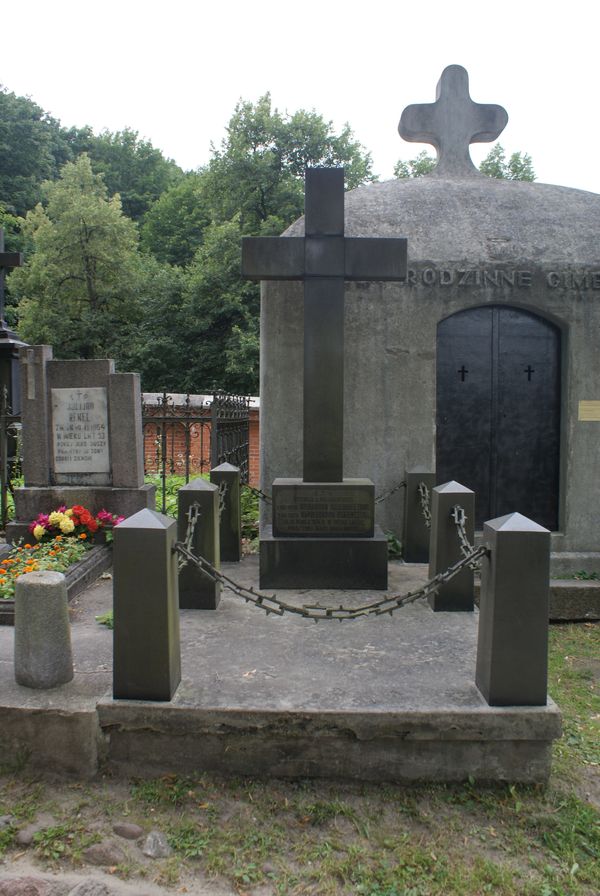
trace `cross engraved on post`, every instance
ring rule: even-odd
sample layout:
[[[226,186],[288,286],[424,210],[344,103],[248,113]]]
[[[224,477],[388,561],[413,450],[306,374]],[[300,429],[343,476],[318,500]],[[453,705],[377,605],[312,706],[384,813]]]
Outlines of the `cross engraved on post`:
[[[524,372],[527,373],[528,377],[528,381],[531,381],[531,378],[532,374],[536,371],[530,366],[532,365],[528,365],[528,367],[524,369]]]
[[[467,374],[469,373],[468,369],[465,368],[464,363],[461,368],[457,371],[460,375],[461,377],[461,381],[464,382]]]
[[[469,147],[471,143],[493,142],[507,125],[508,116],[504,108],[495,104],[480,104],[473,101],[469,94],[468,73],[461,65],[450,65],[444,69],[437,86],[435,103],[409,105],[402,113],[398,129],[401,136],[409,142],[433,144],[437,152],[437,165],[433,173],[444,176],[471,176],[479,173],[470,158]]]
[[[304,426],[303,482],[343,482],[343,394],[344,372],[344,281],[349,280],[403,281],[406,277],[407,259],[407,240],[403,238],[349,238],[344,236],[344,170],[339,168],[315,168],[306,170],[305,201],[305,237],[244,238],[242,246],[242,274],[248,278],[258,280],[302,280],[304,284]]]

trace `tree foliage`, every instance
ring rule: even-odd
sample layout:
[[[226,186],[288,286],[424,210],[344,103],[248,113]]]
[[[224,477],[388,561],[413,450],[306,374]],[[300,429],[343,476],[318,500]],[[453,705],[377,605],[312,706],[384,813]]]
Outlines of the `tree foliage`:
[[[480,173],[499,179],[534,182],[536,178],[531,157],[526,153],[514,152],[507,161],[503,147],[499,144],[495,144],[479,166]],[[423,150],[412,160],[399,160],[394,167],[394,176],[398,178],[411,178],[418,177],[428,174],[436,168],[436,159]]]
[[[118,354],[119,341],[137,315],[136,287],[139,283],[136,227],[123,215],[118,194],[109,199],[101,177],[93,173],[89,158],[83,154],[76,162],[65,164],[59,180],[46,182],[43,189],[46,205],[39,204],[27,214],[24,225],[25,235],[33,247],[23,268],[15,270],[10,277],[11,292],[19,301],[19,334],[28,342],[54,344],[61,356],[89,358],[106,356],[109,351]]]

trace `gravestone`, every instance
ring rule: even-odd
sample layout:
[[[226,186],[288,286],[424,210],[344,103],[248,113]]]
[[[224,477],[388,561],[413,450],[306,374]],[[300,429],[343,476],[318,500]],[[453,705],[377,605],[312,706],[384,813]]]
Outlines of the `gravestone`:
[[[303,476],[275,478],[272,485],[273,525],[262,527],[260,541],[260,587],[353,588],[387,588],[387,541],[381,530],[374,527],[374,486],[369,479],[343,477],[344,396],[344,301],[345,281],[370,280],[403,280],[406,269],[406,242],[405,238],[382,239],[347,238],[344,234],[344,169],[307,169],[306,173],[305,236],[293,238],[246,238],[243,242],[243,274],[251,278],[265,280],[299,280],[304,283],[303,310]],[[273,367],[270,374],[277,380],[279,368]]]
[[[154,507],[154,486],[144,485],[142,424],[139,374],[116,373],[113,360],[53,360],[51,346],[22,347],[20,355],[22,394],[23,458],[24,487],[15,490],[15,521],[7,528],[7,537],[12,541],[27,534],[27,526],[40,512],[47,513],[61,505],[83,504],[93,515],[102,509],[127,517],[146,507]]]
[[[345,194],[345,235],[393,238],[406,234],[411,249],[406,281],[348,283],[345,291],[344,476],[369,476],[378,494],[392,488],[402,479],[404,470],[420,465],[436,470],[437,483],[455,480],[476,492],[477,529],[483,521],[517,511],[552,531],[552,572],[600,571],[599,524],[600,354],[589,334],[600,331],[600,195],[545,184],[498,180],[480,174],[469,159],[469,143],[497,138],[508,117],[499,106],[476,103],[470,98],[467,73],[459,66],[450,66],[442,74],[435,102],[410,107],[403,113],[399,131],[405,139],[431,142],[438,152],[438,167],[428,176],[366,185]],[[299,478],[302,471],[302,382],[304,331],[300,285],[293,282],[264,282],[261,295],[261,484],[266,490],[274,480]],[[404,493],[400,490],[377,507],[376,522],[404,541]],[[302,219],[288,229],[282,239],[292,242],[304,232]],[[272,522],[270,507],[261,507],[262,528]]]

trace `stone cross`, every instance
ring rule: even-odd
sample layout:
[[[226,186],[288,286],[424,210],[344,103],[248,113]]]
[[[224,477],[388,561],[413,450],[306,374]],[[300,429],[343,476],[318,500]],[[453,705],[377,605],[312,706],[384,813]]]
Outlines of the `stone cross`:
[[[444,69],[437,86],[435,103],[410,105],[403,110],[399,125],[399,133],[406,141],[431,144],[436,148],[438,159],[434,173],[444,176],[470,176],[477,171],[470,158],[469,144],[490,142],[496,139],[507,124],[508,116],[504,108],[498,105],[476,103],[470,98],[468,72],[460,65],[451,65]]]
[[[23,265],[22,253],[12,253],[4,251],[4,231],[0,227],[0,328],[6,328],[5,317],[5,271]]]
[[[400,281],[406,279],[407,243],[406,238],[349,238],[344,236],[344,170],[339,168],[315,168],[306,170],[305,205],[305,236],[248,238],[243,239],[242,274],[248,278],[258,280],[302,280],[304,284],[304,427],[303,481],[308,482],[343,482],[343,389],[344,367],[344,281],[349,280]]]

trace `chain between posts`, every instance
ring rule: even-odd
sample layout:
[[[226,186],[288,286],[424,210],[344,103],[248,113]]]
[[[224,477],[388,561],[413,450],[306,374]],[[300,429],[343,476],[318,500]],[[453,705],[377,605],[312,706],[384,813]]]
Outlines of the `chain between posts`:
[[[187,526],[185,540],[183,543],[187,550],[191,552],[195,529],[201,515],[199,504],[194,502],[189,506],[187,514],[188,523]],[[180,571],[186,566],[188,561],[180,553],[178,559],[178,570]]]
[[[246,487],[250,492],[254,496],[258,498],[268,504],[272,504],[272,498],[267,494],[261,490],[253,487],[247,484]]]
[[[226,498],[228,487],[227,482],[221,481],[218,488],[219,501],[218,512],[220,521],[225,505]]]
[[[422,598],[427,598],[458,574],[461,570],[481,557],[488,551],[485,547],[474,549],[472,553],[456,562],[443,573],[436,575],[418,590],[401,595],[393,595],[371,603],[357,607],[325,607],[318,604],[297,606],[283,601],[275,594],[267,595],[239,584],[213,566],[205,559],[196,555],[183,543],[177,542],[174,548],[185,561],[193,564],[204,574],[209,576],[213,581],[220,583],[246,602],[250,602],[267,614],[283,616],[285,612],[316,621],[331,620],[345,621],[373,615],[378,616],[387,614],[391,615],[397,610]]]
[[[459,505],[455,505],[451,512],[451,516],[456,526],[461,550],[463,557],[470,557],[475,550],[474,546],[470,544],[466,533],[465,526],[467,518],[463,507]],[[469,565],[472,570],[479,570],[480,564],[472,560]]]
[[[429,529],[431,528],[430,494],[430,492],[425,483],[426,482],[421,481],[418,486],[418,490],[420,499],[421,509],[424,519],[425,526]]]
[[[402,480],[396,485],[387,491],[376,497],[374,503],[377,504],[382,502],[386,500],[399,490],[407,486],[406,480]]]

